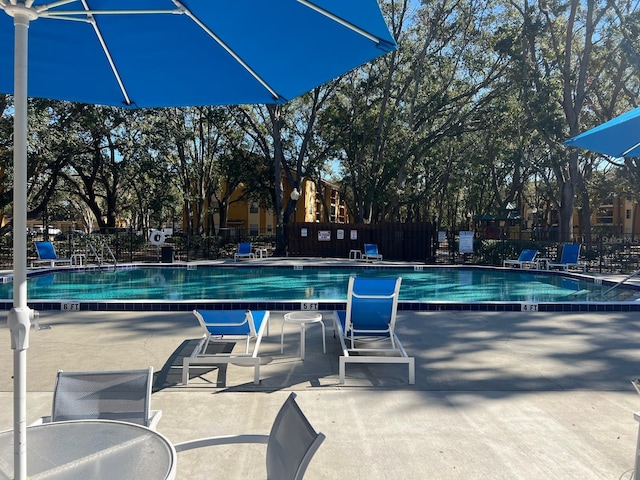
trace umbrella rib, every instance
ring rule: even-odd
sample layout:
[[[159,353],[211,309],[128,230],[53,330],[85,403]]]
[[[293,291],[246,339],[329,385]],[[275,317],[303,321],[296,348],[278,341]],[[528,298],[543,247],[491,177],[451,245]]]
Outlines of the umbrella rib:
[[[107,47],[106,43],[100,30],[93,16],[88,17],[92,26],[109,64],[121,91],[124,97],[126,105],[131,105],[132,103],[124,84],[115,64],[111,55]],[[82,0],[83,6],[88,7],[85,0]]]
[[[42,17],[51,19],[77,21],[90,23],[99,42],[124,98],[126,106],[133,103],[128,93],[121,76],[116,66],[113,58],[107,46],[100,29],[97,24],[95,17],[97,15],[126,15],[149,14],[180,14],[184,13],[180,9],[167,10],[91,10],[85,0],[81,0],[84,10],[78,10],[54,11],[50,9],[60,6],[75,2],[78,0],[57,0],[59,1],[38,7],[38,14]],[[86,17],[79,18],[81,15]]]
[[[307,0],[296,0],[301,4],[332,20],[349,29],[361,35],[377,44],[379,47],[384,41],[360,28],[354,24],[334,14],[323,8],[318,6]]]
[[[70,3],[74,3],[78,0],[59,0],[59,1],[34,7],[35,11],[39,14],[42,12],[48,11],[59,6],[65,5]]]
[[[640,142],[638,142],[623,152],[622,153],[620,156],[621,157],[626,157],[627,154],[635,149],[639,146],[640,146]]]
[[[236,53],[228,45],[200,20],[184,5],[178,0],[172,0],[174,4],[178,6],[182,11],[185,14],[193,21],[204,31],[230,55],[257,81],[273,96],[274,100],[282,98],[274,89],[270,87],[266,81],[256,72]]]
[[[118,15],[151,14],[180,14],[184,13],[177,9],[171,10],[161,9],[163,10],[76,10],[47,12],[41,16],[52,18],[58,18],[70,15],[87,15],[91,16],[100,15]]]

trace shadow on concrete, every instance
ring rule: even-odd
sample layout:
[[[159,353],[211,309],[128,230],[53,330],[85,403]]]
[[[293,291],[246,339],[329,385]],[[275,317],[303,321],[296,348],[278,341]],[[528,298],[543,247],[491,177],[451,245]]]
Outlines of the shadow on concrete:
[[[153,392],[156,392],[166,388],[177,386],[182,383],[182,366],[184,358],[190,356],[199,343],[201,339],[186,339],[170,356],[160,370],[154,374]],[[217,365],[202,367],[204,366],[191,366],[189,370],[189,381],[193,378],[200,378],[206,381],[213,387],[225,387],[227,379],[227,368],[228,364],[222,363]],[[227,354],[231,353],[235,345],[234,341],[226,343],[213,343],[208,345],[207,350],[207,354]],[[202,378],[213,371],[218,371],[217,381]]]

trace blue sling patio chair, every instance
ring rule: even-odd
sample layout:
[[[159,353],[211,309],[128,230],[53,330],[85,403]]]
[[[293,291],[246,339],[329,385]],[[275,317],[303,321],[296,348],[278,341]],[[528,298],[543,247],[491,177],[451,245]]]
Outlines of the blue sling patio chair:
[[[249,258],[251,259],[256,257],[252,251],[252,244],[249,242],[243,242],[238,245],[238,251],[234,255],[234,261],[236,261],[240,258]]]
[[[577,243],[567,243],[562,246],[562,250],[560,260],[557,262],[548,264],[549,269],[557,268],[562,270],[577,269],[584,271],[586,270],[586,265],[579,262],[579,256],[581,248],[581,244]]]
[[[535,258],[539,250],[533,249],[524,249],[522,251],[517,259],[503,260],[503,267],[510,266],[521,268],[537,268],[538,263]]]
[[[348,287],[347,307],[345,311],[334,311],[334,324],[340,340],[343,354],[339,359],[339,383],[343,384],[345,380],[345,369],[346,363],[400,363],[408,365],[409,373],[409,384],[415,384],[415,361],[413,357],[409,357],[395,331],[397,307],[401,278],[390,279],[357,278],[350,277]]]
[[[192,365],[204,366],[205,365],[231,364],[254,367],[254,384],[260,384],[260,364],[269,362],[271,358],[258,356],[262,338],[266,329],[268,334],[269,311],[231,310],[194,310],[193,312],[203,330],[203,336],[191,354],[183,358],[182,373],[182,383],[186,385],[189,380],[189,370]],[[211,343],[232,343],[246,341],[245,353],[209,353],[208,348]],[[249,348],[253,339],[253,349]]]
[[[59,258],[56,253],[53,243],[49,241],[36,241],[34,243],[37,251],[38,259],[31,262],[31,268],[38,264],[49,264],[49,266],[53,268],[58,264],[66,264],[71,265],[73,260],[69,259]]]
[[[373,261],[382,260],[383,256],[378,252],[378,248],[377,244],[364,244],[364,252],[362,255],[362,259],[366,261]]]

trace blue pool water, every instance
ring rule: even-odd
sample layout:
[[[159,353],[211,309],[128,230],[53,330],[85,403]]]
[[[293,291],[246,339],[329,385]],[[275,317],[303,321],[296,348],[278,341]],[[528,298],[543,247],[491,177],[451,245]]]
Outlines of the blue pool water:
[[[28,300],[70,300],[77,301],[146,300],[191,301],[195,300],[270,301],[306,300],[345,301],[349,276],[373,277],[403,277],[399,301],[438,302],[624,302],[635,300],[636,290],[618,287],[604,297],[603,293],[612,285],[596,285],[591,281],[545,272],[478,268],[457,268],[425,267],[419,272],[412,268],[324,267],[241,267],[201,266],[197,268],[177,267],[141,267],[134,268],[62,270],[30,276],[28,280]],[[0,284],[0,298],[8,299],[12,298],[12,283]]]

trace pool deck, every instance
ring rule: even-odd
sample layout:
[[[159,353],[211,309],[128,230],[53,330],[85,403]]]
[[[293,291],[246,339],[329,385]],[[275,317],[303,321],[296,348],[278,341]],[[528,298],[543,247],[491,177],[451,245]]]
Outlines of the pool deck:
[[[506,480],[631,479],[638,427],[632,413],[640,408],[640,398],[629,381],[640,374],[640,314],[627,312],[589,313],[495,312],[399,312],[397,329],[407,351],[416,358],[416,385],[408,386],[406,365],[348,365],[345,386],[338,385],[339,342],[332,335],[331,313],[325,312],[327,353],[323,354],[319,325],[308,327],[305,362],[298,357],[300,336],[296,325],[286,324],[284,354],[280,354],[280,330],[285,312],[272,312],[269,336],[264,339],[261,354],[274,359],[262,368],[260,386],[252,385],[253,369],[231,365],[203,371],[186,386],[179,384],[180,370],[170,368],[201,333],[196,319],[190,312],[73,312],[45,311],[39,320],[50,329],[31,332],[28,354],[28,423],[50,412],[56,370],[97,370],[153,367],[156,374],[152,408],[164,411],[157,430],[175,442],[206,436],[240,433],[267,433],[279,407],[292,390],[311,423],[327,436],[308,468],[306,479],[502,479]],[[229,479],[264,478],[264,446],[242,445],[181,453],[178,458],[178,479]],[[0,359],[0,430],[13,428],[12,356],[6,318],[0,318],[0,330],[4,331]]]

